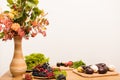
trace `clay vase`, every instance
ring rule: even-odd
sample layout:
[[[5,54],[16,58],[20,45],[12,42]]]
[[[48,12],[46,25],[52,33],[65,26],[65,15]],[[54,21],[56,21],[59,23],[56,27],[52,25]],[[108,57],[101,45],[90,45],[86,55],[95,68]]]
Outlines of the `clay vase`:
[[[22,51],[22,38],[18,36],[15,36],[14,39],[14,53],[12,61],[10,65],[10,71],[13,77],[16,77],[23,76],[23,75],[26,71],[27,70],[27,66],[24,59]]]

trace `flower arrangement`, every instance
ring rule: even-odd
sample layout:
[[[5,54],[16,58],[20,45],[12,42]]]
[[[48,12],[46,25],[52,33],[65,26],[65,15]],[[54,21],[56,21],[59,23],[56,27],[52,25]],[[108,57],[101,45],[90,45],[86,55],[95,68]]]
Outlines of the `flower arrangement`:
[[[0,39],[4,40],[2,41],[10,40],[16,36],[20,36],[22,38],[24,37],[25,39],[29,39],[29,37],[34,37],[39,33],[40,33],[44,36],[46,36],[46,26],[49,25],[49,21],[45,17],[47,14],[44,13],[44,10],[40,10],[37,6],[39,2],[39,0],[7,0],[8,4],[8,5],[10,8],[10,10],[9,11],[5,11],[0,13]]]

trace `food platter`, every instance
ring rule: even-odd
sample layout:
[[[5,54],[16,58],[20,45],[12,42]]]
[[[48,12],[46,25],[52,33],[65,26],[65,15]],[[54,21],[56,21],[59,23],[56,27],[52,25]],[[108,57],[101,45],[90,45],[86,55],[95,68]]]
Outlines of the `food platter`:
[[[107,73],[103,74],[96,73],[90,74],[82,73],[77,71],[77,69],[74,69],[73,71],[74,73],[79,75],[83,77],[90,78],[97,77],[101,77],[110,76],[114,76],[119,75],[119,73],[114,71],[115,72],[112,72],[108,71]]]
[[[48,79],[46,80],[51,79],[55,79],[54,75],[53,77],[45,77],[33,76],[31,71],[30,73],[29,71],[29,73],[26,74],[32,75],[32,78],[35,79]],[[23,79],[25,79],[25,73],[23,76]]]

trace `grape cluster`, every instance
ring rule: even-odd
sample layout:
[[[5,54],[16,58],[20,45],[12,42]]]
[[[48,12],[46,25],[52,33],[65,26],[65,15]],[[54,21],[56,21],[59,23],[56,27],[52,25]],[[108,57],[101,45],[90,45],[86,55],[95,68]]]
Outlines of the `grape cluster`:
[[[48,77],[49,78],[54,77],[54,75],[52,67],[50,67],[48,63],[44,63],[43,65],[39,65],[35,66],[32,72],[33,77],[34,76],[43,77]]]

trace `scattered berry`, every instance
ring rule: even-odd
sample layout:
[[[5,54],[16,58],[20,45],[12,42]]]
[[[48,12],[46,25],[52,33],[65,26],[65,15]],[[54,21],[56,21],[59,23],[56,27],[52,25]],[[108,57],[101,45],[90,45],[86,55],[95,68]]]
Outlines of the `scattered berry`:
[[[26,73],[25,76],[25,80],[32,80],[32,76],[31,75]]]

